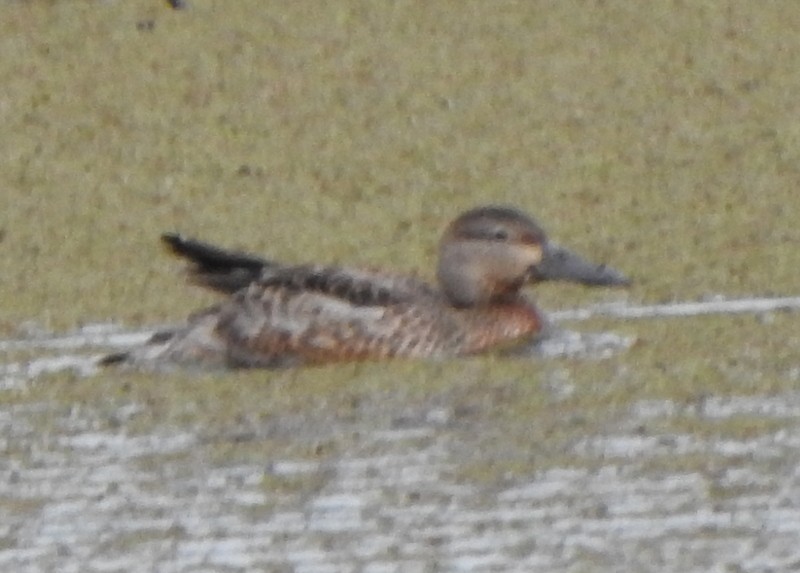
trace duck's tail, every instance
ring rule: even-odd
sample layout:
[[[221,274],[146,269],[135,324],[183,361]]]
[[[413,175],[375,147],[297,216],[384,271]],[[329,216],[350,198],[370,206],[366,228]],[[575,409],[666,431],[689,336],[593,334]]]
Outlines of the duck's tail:
[[[170,328],[156,332],[143,344],[126,351],[112,353],[99,358],[96,364],[101,367],[117,367],[145,371],[167,371],[179,368],[195,369],[205,371],[224,369],[227,365],[227,356],[225,340],[220,336],[217,329],[220,318],[220,307],[218,305],[193,315],[185,325]]]
[[[237,291],[259,278],[265,269],[278,266],[277,264],[257,256],[246,253],[228,250],[174,233],[166,233],[161,236],[162,243],[174,254],[190,262],[189,274],[192,282],[201,286],[223,293],[229,294]]]
[[[118,352],[108,354],[99,358],[96,362],[97,366],[104,367],[133,365],[142,362],[150,362],[157,363],[155,359],[165,352],[168,347],[181,332],[182,329],[168,329],[155,332],[145,343],[138,347],[129,350]]]

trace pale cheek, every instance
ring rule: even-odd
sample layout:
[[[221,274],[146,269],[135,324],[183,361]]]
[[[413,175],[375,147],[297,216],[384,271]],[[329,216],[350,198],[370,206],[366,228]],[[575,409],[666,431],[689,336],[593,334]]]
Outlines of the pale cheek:
[[[542,252],[540,247],[525,246],[517,248],[513,254],[513,258],[508,261],[509,267],[513,269],[513,275],[520,277],[527,277],[530,273],[531,267],[540,263],[542,259]]]
[[[526,269],[533,265],[538,264],[542,261],[543,257],[543,251],[541,245],[529,245],[523,248],[525,254],[526,264],[524,265]]]

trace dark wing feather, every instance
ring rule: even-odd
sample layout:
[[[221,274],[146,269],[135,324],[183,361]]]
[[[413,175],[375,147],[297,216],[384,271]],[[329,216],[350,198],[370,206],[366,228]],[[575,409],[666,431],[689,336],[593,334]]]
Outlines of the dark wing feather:
[[[426,283],[414,277],[361,269],[346,268],[315,265],[302,265],[291,267],[277,267],[264,270],[258,282],[259,287],[267,289],[272,288],[280,288],[295,291],[315,292],[340,299],[356,306],[385,306],[422,298],[437,297],[436,291]]]
[[[376,306],[393,304],[421,297],[436,296],[435,290],[425,283],[415,278],[367,270],[315,265],[284,266],[252,254],[222,248],[174,233],[164,233],[161,238],[165,246],[174,254],[190,262],[189,274],[193,283],[227,294],[231,294],[254,283],[265,289],[278,287],[296,291],[304,290],[332,296],[358,306]]]
[[[173,254],[187,260],[191,265],[189,273],[193,283],[224,293],[232,293],[237,291],[258,279],[264,270],[275,266],[275,263],[252,254],[228,250],[174,233],[166,233],[161,236],[162,242]]]

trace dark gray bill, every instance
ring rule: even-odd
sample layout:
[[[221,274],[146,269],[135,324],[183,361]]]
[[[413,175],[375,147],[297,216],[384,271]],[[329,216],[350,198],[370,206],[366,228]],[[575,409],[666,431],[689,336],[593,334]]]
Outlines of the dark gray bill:
[[[531,267],[531,278],[532,282],[543,281],[569,281],[591,286],[626,286],[630,284],[630,280],[618,271],[603,264],[598,265],[590,262],[573,252],[557,244],[549,243],[545,245],[542,261]]]

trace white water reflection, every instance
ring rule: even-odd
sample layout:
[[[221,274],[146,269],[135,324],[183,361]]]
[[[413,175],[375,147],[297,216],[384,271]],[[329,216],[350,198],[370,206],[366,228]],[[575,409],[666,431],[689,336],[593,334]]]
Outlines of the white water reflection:
[[[232,465],[221,464],[202,433],[160,425],[150,432],[134,434],[125,425],[147,406],[130,402],[113,413],[117,428],[109,429],[90,408],[54,409],[47,403],[0,403],[0,569],[11,571],[290,571],[294,572],[569,571],[734,571],[758,573],[800,570],[800,392],[769,396],[710,397],[688,404],[656,399],[636,402],[614,427],[576,441],[565,454],[572,462],[488,486],[459,477],[472,438],[451,421],[453,413],[441,404],[406,418],[400,428],[389,420],[377,427],[373,416],[351,422],[345,432],[353,438],[341,450],[322,459],[266,456],[258,462]],[[99,353],[142,341],[151,334],[104,327],[63,337],[32,337],[43,356],[1,367],[2,386],[21,386],[44,373],[70,369],[84,376]],[[703,434],[646,432],[647,427],[674,416],[722,421],[750,415],[780,423],[740,439]],[[548,356],[568,352],[601,357],[611,334],[580,334],[563,331],[541,350]],[[298,441],[314,442],[329,436],[330,429],[310,419]],[[6,341],[5,351],[32,350],[20,341]],[[681,458],[710,460],[698,466],[671,463]]]
[[[588,463],[584,465],[536,472],[529,481],[498,488],[465,483],[457,479],[459,435],[434,424],[379,431],[353,427],[357,440],[342,454],[320,461],[286,458],[233,466],[216,466],[196,434],[162,428],[153,434],[129,435],[124,431],[92,431],[91,412],[57,420],[58,434],[39,435],[31,431],[37,416],[53,414],[37,408],[0,409],[4,450],[0,464],[0,498],[5,521],[0,531],[0,566],[5,570],[58,570],[193,571],[198,570],[341,571],[439,571],[632,570],[707,571],[711,570],[788,571],[800,563],[797,533],[800,529],[800,433],[794,420],[787,429],[736,444],[687,436],[645,437],[622,433],[591,437],[575,444],[573,452]],[[647,469],[653,461],[684,453],[717,456],[722,460],[717,474]],[[720,399],[713,411],[733,415],[771,411],[774,398]],[[643,403],[632,406],[626,425],[655,420],[676,405]],[[294,491],[264,487],[272,478],[303,483],[311,476],[319,479],[318,487]],[[784,397],[793,413],[800,405],[800,395]],[[727,490],[740,492],[730,497],[714,493]]]
[[[144,343],[155,333],[157,329],[129,331],[115,325],[99,324],[82,328],[69,334],[46,336],[42,335],[26,339],[0,341],[0,351],[36,351],[45,355],[23,362],[10,362],[0,365],[0,389],[20,386],[26,381],[48,374],[70,371],[80,376],[95,376],[100,370],[97,365],[99,359],[112,350],[131,348]],[[606,358],[630,348],[636,338],[612,333],[580,333],[553,327],[548,331],[547,336],[513,351],[516,356],[553,357]]]

